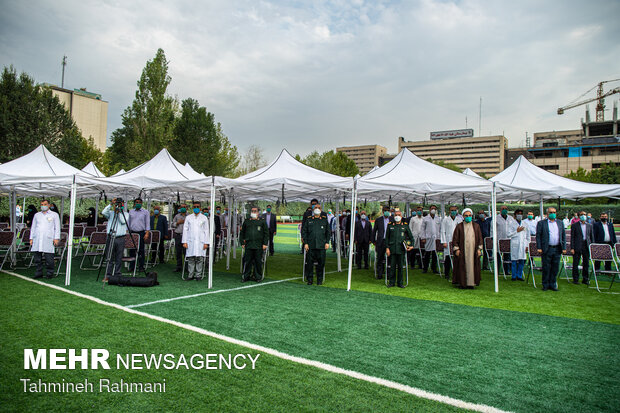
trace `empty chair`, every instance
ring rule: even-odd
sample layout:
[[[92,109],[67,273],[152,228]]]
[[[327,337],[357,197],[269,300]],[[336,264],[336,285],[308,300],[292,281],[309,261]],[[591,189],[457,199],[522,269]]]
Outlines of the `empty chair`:
[[[528,252],[530,271],[526,278],[526,282],[530,283],[529,282],[529,277],[531,274],[533,285],[536,289],[535,276],[534,271],[542,271],[542,253],[539,253],[538,251],[536,242],[530,242],[528,248]],[[539,258],[541,261],[540,265],[536,264],[535,258]]]
[[[80,269],[85,270],[92,270],[99,269],[104,261],[104,256],[107,236],[107,232],[99,232],[97,231],[90,234],[89,240],[84,251],[80,265]],[[84,263],[87,257],[91,265],[85,268]]]
[[[15,248],[15,257],[14,268],[19,269],[23,269],[31,267],[33,259],[33,256],[31,252],[30,239],[30,228],[25,228],[22,232],[20,236],[20,243]],[[18,266],[19,258],[20,256],[24,256],[23,260],[25,264],[24,266]]]
[[[600,290],[611,290],[611,289],[616,278],[620,273],[618,266],[610,245],[608,244],[601,244],[593,243],[589,245],[590,251],[590,259],[595,282],[595,287],[590,287],[597,289],[598,292],[604,292]],[[594,265],[594,261],[613,262],[612,270],[596,269]],[[601,288],[599,284],[598,277],[600,275],[605,275],[610,277],[611,279],[609,287],[605,288]]]
[[[0,234],[0,257],[2,257],[2,261],[0,265],[0,270],[2,269],[7,260],[11,256],[11,252],[13,248],[16,238],[14,233],[10,231],[2,231]]]

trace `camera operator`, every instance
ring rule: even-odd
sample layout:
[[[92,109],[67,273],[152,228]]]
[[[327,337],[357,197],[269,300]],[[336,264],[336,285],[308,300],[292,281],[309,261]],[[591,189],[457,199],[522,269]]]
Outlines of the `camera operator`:
[[[106,232],[113,238],[108,238],[106,249],[106,255],[108,248],[112,248],[110,258],[107,264],[105,282],[114,270],[114,275],[121,276],[122,260],[125,243],[125,236],[128,232],[128,224],[131,220],[125,211],[122,199],[114,198],[109,205],[106,206],[101,214],[108,219],[107,223]]]

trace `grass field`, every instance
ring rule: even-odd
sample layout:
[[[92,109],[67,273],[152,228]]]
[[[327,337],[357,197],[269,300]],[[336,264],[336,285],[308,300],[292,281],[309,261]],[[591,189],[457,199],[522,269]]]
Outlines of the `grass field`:
[[[388,289],[368,271],[354,269],[352,291],[346,292],[346,272],[336,273],[335,255],[329,253],[326,284],[321,287],[303,285],[300,278],[302,261],[294,225],[279,225],[275,256],[268,259],[268,275],[263,284],[240,284],[239,253],[227,272],[224,260],[216,264],[213,286],[219,293],[207,290],[206,282],[183,282],[170,264],[157,267],[161,286],[146,289],[105,286],[94,281],[97,273],[74,271],[69,289],[114,303],[272,349],[469,402],[514,411],[616,411],[619,404],[620,360],[617,349],[620,333],[619,296],[606,294],[561,280],[559,292],[543,292],[523,283],[500,280],[500,293],[494,293],[491,273],[484,273],[480,289],[459,291],[437,276],[410,270],[410,283],[407,289]],[[2,323],[1,409],[32,411],[64,409],[58,402],[61,396],[67,410],[147,410],[372,411],[453,410],[452,406],[419,398],[406,393],[263,354],[256,371],[151,371],[113,372],[108,375],[144,381],[166,377],[169,384],[167,395],[35,395],[23,393],[19,377],[24,376],[22,348],[106,348],[118,353],[213,353],[257,353],[232,344],[108,307],[1,274],[2,307],[9,321]],[[69,378],[102,377],[96,370],[64,372],[38,371],[28,377]],[[147,304],[156,301],[200,294],[205,295]],[[49,284],[64,285],[63,279],[52,279]],[[22,270],[18,273],[32,276],[33,270]]]

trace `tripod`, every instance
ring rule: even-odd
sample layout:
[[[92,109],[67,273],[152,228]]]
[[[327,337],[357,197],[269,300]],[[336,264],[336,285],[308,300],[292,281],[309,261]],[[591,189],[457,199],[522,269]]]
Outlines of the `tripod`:
[[[110,262],[115,245],[117,226],[119,222],[119,216],[123,216],[124,223],[127,227],[127,231],[130,237],[133,248],[138,252],[138,247],[135,242],[133,235],[135,233],[130,230],[125,213],[123,209],[122,205],[115,203],[112,220],[109,225],[110,229],[106,236],[106,250],[104,259],[106,271],[106,277],[107,275],[107,269]],[[100,275],[103,265],[101,265],[98,272],[97,281],[99,280]],[[116,262],[113,268],[113,273],[116,268]],[[146,269],[144,269],[144,275],[147,276]],[[133,265],[137,265],[137,261],[136,261]]]

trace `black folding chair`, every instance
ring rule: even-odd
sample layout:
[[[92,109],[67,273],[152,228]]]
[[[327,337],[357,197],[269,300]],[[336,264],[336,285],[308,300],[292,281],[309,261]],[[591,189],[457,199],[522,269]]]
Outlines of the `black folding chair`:
[[[75,256],[76,257],[78,256],[80,252],[84,253],[86,247],[89,243],[91,234],[97,231],[97,227],[93,226],[85,226],[84,231],[76,249]]]
[[[506,254],[510,254],[510,239],[499,239],[498,242],[498,254],[500,258],[500,260],[502,271],[505,280],[506,278],[507,280],[506,273],[504,267],[504,262],[503,255]]]
[[[529,277],[531,273],[531,275],[534,288],[536,288],[535,277],[534,271],[542,271],[542,254],[538,252],[537,245],[535,241],[534,242],[530,242],[528,248],[528,252],[530,271],[526,277],[526,282],[529,283]],[[541,258],[541,265],[536,265],[534,258]]]
[[[89,241],[84,251],[80,265],[80,269],[85,270],[94,270],[99,269],[105,260],[105,252],[107,233],[105,232],[99,232],[97,231],[90,234]],[[88,258],[91,267],[84,267],[84,261]],[[100,261],[96,261],[98,257]]]
[[[145,268],[154,267],[157,263],[157,256],[159,253],[159,247],[161,240],[161,236],[160,231],[156,230],[149,231],[149,235],[145,241]],[[155,259],[151,263],[151,258],[153,250],[154,247],[155,253]]]
[[[124,263],[133,263],[134,267],[132,272],[132,276],[136,276],[135,275],[138,265],[138,250],[139,246],[140,238],[139,234],[135,233],[127,234],[125,236],[124,250],[135,250],[135,256],[125,256],[120,260]]]
[[[4,265],[7,260],[11,256],[16,239],[15,234],[11,231],[0,231],[0,257],[2,257],[2,262],[0,265],[0,271]]]
[[[29,227],[22,230],[19,238],[20,242],[18,246],[16,243],[15,252],[15,261],[13,264],[13,269],[24,269],[32,267],[33,256],[31,252],[30,239],[30,231]],[[25,266],[22,267],[18,266],[19,261],[18,257],[24,255],[24,260]]]
[[[68,242],[68,233],[65,232],[61,232],[59,242],[57,246],[55,246],[54,261],[58,262],[55,277],[58,277],[61,272],[62,263],[64,258],[65,258],[65,254],[70,254],[71,252],[67,252]],[[66,274],[63,271],[62,274]]]
[[[595,287],[589,287],[592,288],[596,288],[598,292],[604,292],[600,290],[611,290],[616,277],[620,275],[620,271],[618,270],[618,266],[613,254],[611,246],[608,244],[600,244],[594,243],[589,245],[590,253],[590,259],[595,282]],[[614,264],[611,270],[597,270],[594,265],[594,261],[610,262]],[[600,288],[598,280],[598,275],[606,275],[611,277],[611,281],[609,287],[605,288]],[[606,293],[618,294],[618,293],[609,291]]]

